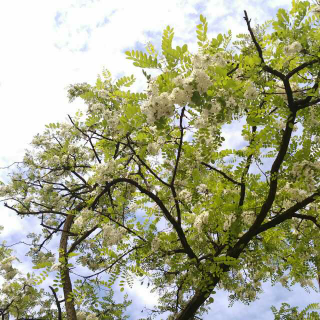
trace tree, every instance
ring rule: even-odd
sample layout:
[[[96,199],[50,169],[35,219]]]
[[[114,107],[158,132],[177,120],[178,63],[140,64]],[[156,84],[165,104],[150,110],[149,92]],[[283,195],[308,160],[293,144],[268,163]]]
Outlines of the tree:
[[[276,18],[254,28],[245,10],[244,18],[249,34],[239,34],[231,49],[231,32],[209,40],[207,36],[208,21],[201,14],[197,32],[199,51],[193,54],[188,51],[187,45],[172,47],[174,31],[168,26],[163,32],[161,56],[151,43],[146,46],[147,53],[132,50],[125,53],[142,70],[148,82],[147,93],[133,93],[124,89],[134,83],[134,76],[123,77],[112,83],[111,74],[105,70],[94,86],[85,83],[69,86],[69,101],[81,96],[88,105],[87,113],[69,117],[70,123],[49,124],[44,134],[36,136],[18,169],[12,173],[11,181],[0,189],[6,206],[21,216],[37,215],[43,227],[43,241],[39,246],[40,236],[32,235],[38,251],[30,251],[35,263],[42,247],[56,234],[61,234],[58,270],[64,296],[67,320],[76,320],[76,305],[86,312],[81,288],[92,293],[92,286],[84,276],[73,288],[71,276],[73,265],[70,260],[78,254],[76,261],[95,273],[97,285],[111,287],[120,276],[121,291],[125,282],[132,283],[134,276],[147,280],[160,295],[159,303],[149,316],[170,312],[170,319],[198,319],[210,306],[216,289],[229,290],[231,303],[238,300],[248,303],[256,298],[264,281],[280,282],[286,287],[298,282],[307,289],[319,273],[319,231],[320,161],[319,90],[320,68],[319,7],[308,2],[294,0],[290,12],[280,9]],[[239,149],[223,149],[223,127],[233,122],[239,122],[246,147]],[[152,78],[145,69],[159,70],[159,75]],[[97,276],[109,271],[109,280],[105,281]],[[37,266],[52,269],[52,261]],[[284,306],[278,313],[273,310],[277,318],[286,311]],[[100,320],[99,310],[92,309]]]

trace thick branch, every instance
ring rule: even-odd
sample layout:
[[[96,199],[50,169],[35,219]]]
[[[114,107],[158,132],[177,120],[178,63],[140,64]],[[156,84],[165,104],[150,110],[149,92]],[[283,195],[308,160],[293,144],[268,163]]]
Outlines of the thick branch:
[[[175,205],[177,212],[178,224],[181,225],[181,215],[179,203],[177,199],[177,196],[176,191],[174,186],[175,178],[177,173],[179,162],[181,156],[183,141],[184,128],[183,127],[183,120],[185,109],[185,107],[183,107],[180,117],[180,140],[177,155],[176,161],[174,169],[172,176],[172,181],[171,179],[170,187],[172,192],[173,198],[174,196]]]
[[[61,236],[59,249],[60,247],[59,258],[64,260],[64,262],[60,269],[64,276],[62,281],[63,289],[65,300],[65,304],[67,316],[67,320],[77,320],[73,297],[71,296],[72,292],[72,281],[71,283],[69,268],[67,267],[68,261],[67,253],[68,233],[72,225],[74,216],[69,214],[64,225],[63,231]],[[69,299],[67,298],[71,298],[71,302]]]
[[[58,320],[62,320],[62,315],[60,303],[57,296],[55,291],[53,287],[49,286],[49,287],[51,290],[54,296],[56,303],[58,311]]]
[[[264,59],[261,47],[257,41],[250,24],[251,20],[252,19],[249,20],[248,16],[246,11],[244,11],[245,16],[244,19],[246,21],[248,30],[255,46],[262,63],[262,69],[274,75],[283,80],[285,80],[285,75],[280,72],[276,70],[275,70],[269,66],[266,65]]]
[[[253,154],[250,154],[247,158],[246,165],[242,174],[241,179],[241,186],[239,203],[239,207],[242,207],[244,202],[246,190],[246,177],[250,168],[252,161]],[[257,127],[253,125],[252,130],[253,135],[256,131]],[[249,146],[251,146],[254,141],[254,136],[250,141]]]
[[[255,235],[256,231],[261,225],[265,219],[275,199],[277,189],[278,181],[278,174],[288,148],[291,136],[293,129],[296,114],[291,114],[288,119],[286,124],[286,128],[283,135],[278,154],[271,167],[270,180],[269,190],[267,198],[263,204],[259,213],[255,221],[248,231],[241,237],[236,245],[235,244],[236,251],[246,246],[249,242]]]
[[[67,253],[68,254],[69,254],[75,250],[78,245],[93,233],[98,227],[99,226],[96,226],[92,228],[83,234],[80,238],[73,242]]]
[[[163,213],[166,218],[172,225],[175,230],[176,231],[181,243],[187,254],[190,259],[194,259],[199,260],[195,254],[188,243],[183,230],[176,220],[175,220],[159,197],[154,194],[150,191],[146,189],[137,182],[131,179],[127,178],[117,178],[106,184],[103,191],[99,194],[90,206],[93,210],[98,203],[100,198],[109,191],[111,187],[119,183],[125,182],[135,186],[141,193],[145,194],[157,204]]]
[[[235,184],[240,186],[242,185],[241,183],[236,181],[220,170],[215,168],[208,164],[203,162],[201,162],[201,164],[212,170],[213,170],[219,173],[225,178],[231,182]]]
[[[134,149],[131,145],[131,143],[128,136],[128,143],[129,147],[133,153],[144,167],[158,180],[163,184],[168,187],[170,187],[170,185],[159,177],[147,164],[144,160],[142,160],[140,156],[137,154],[136,153]]]
[[[319,59],[314,59],[316,60],[312,60],[308,62],[306,62],[300,65],[289,72],[285,77],[288,81],[294,74],[295,74],[301,70],[303,70],[305,67],[310,66],[317,62],[319,62]]]
[[[70,116],[69,114],[68,116],[69,118],[74,127],[86,137],[87,137],[91,147],[98,162],[101,163],[101,161],[92,143],[91,138],[91,137],[84,132],[77,126],[76,125]]]

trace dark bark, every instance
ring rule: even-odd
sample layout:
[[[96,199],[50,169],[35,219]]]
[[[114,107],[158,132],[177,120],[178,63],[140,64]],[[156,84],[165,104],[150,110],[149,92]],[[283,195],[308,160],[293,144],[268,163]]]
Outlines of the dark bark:
[[[77,320],[77,318],[73,299],[70,301],[67,300],[72,292],[72,282],[71,282],[69,269],[67,266],[68,261],[66,253],[67,253],[68,233],[71,228],[74,217],[73,215],[68,215],[67,219],[66,219],[61,237],[60,242],[60,249],[59,258],[65,258],[65,263],[61,266],[60,270],[61,270],[63,274],[63,278],[62,280],[66,311],[67,316],[67,320]]]
[[[188,302],[186,306],[182,309],[178,315],[177,315],[175,320],[187,320],[192,319],[195,315],[198,309],[203,305],[206,300],[214,290],[216,286],[219,282],[221,278],[217,276],[213,277],[211,275],[211,281],[206,286],[205,291],[203,290],[198,290],[195,294]],[[223,272],[227,272],[230,268],[231,267],[223,264],[221,267],[223,271]]]
[[[58,311],[58,320],[62,320],[62,313],[60,303],[57,296],[55,291],[53,287],[49,286],[49,287],[51,290],[54,296],[56,303]]]

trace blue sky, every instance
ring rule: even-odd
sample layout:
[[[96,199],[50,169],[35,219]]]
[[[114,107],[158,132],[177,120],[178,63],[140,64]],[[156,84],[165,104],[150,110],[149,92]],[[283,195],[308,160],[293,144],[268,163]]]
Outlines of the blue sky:
[[[68,104],[66,87],[70,84],[82,82],[94,83],[103,66],[110,70],[114,79],[121,75],[134,75],[138,79],[132,90],[143,90],[147,85],[140,69],[134,67],[130,61],[126,60],[124,52],[131,49],[141,49],[149,40],[159,49],[162,32],[167,25],[174,27],[175,33],[174,45],[188,44],[189,49],[195,53],[197,49],[195,28],[201,13],[208,18],[209,38],[227,32],[230,28],[234,34],[247,32],[243,17],[243,10],[247,10],[249,16],[253,22],[262,24],[266,20],[274,17],[278,8],[290,8],[290,0],[239,0],[235,1],[215,0],[198,1],[168,0],[159,1],[151,0],[132,1],[128,0],[109,1],[105,0],[53,0],[12,0],[0,2],[1,57],[0,62],[0,157],[0,167],[4,167],[16,161],[20,161],[26,148],[35,134],[43,131],[45,124],[65,120],[68,114],[73,115],[76,110],[84,108],[83,102],[77,100],[72,104]],[[319,294],[315,292],[307,293],[297,285],[291,292],[278,285],[273,288],[268,282],[264,287],[265,293],[261,295],[259,300],[247,306],[236,302],[232,308],[228,308],[228,300],[225,292],[218,292],[210,312],[204,319],[226,320],[249,319],[272,319],[271,305],[279,306],[282,301],[303,307],[318,300]],[[21,220],[0,206],[0,224],[5,227],[1,237],[11,243],[21,240],[32,227],[32,219]],[[129,311],[133,320],[142,316],[141,311],[145,305],[151,308],[157,296],[136,282],[134,289],[127,289],[134,302]],[[228,148],[241,147],[242,142],[239,138],[241,130],[240,126],[234,125],[224,130],[225,144]],[[25,263],[19,268],[25,272],[31,270],[31,265],[23,255],[24,250],[20,244],[18,256]],[[5,180],[6,170],[1,170],[0,179]]]

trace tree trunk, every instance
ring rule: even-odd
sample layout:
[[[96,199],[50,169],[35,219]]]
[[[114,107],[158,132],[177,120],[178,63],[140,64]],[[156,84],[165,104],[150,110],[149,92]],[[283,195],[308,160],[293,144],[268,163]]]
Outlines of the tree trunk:
[[[180,313],[176,316],[176,320],[186,320],[193,319],[193,318],[197,311],[203,304],[209,296],[213,291],[220,279],[219,277],[215,277],[210,285],[211,289],[209,289],[209,284],[206,289],[210,291],[200,291],[195,294],[189,301],[184,309],[180,311]]]
[[[65,258],[65,264],[63,264],[60,270],[61,270],[63,274],[63,278],[62,280],[66,311],[67,316],[67,320],[77,320],[77,318],[73,299],[70,301],[68,301],[68,298],[72,292],[72,283],[70,277],[69,268],[65,266],[68,264],[68,260],[66,254],[67,250],[68,236],[68,231],[70,230],[74,217],[73,215],[68,215],[64,224],[62,235],[60,241],[60,249],[59,258]]]

